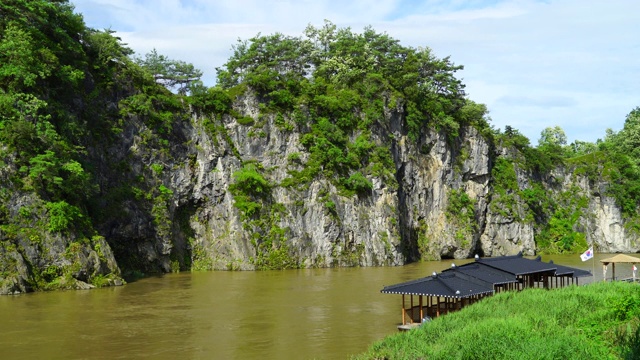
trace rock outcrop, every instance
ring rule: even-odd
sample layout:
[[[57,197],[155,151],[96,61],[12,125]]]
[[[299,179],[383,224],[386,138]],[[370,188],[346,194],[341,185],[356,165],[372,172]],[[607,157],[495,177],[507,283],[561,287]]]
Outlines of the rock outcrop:
[[[373,138],[380,144],[389,144],[395,165],[395,183],[373,177],[371,193],[342,196],[330,180],[320,177],[301,187],[289,187],[280,185],[289,175],[307,161],[308,154],[300,141],[300,133],[276,126],[274,114],[261,114],[258,100],[248,94],[236,103],[235,110],[261,124],[242,125],[232,116],[219,116],[214,119],[199,114],[175,127],[171,147],[163,152],[143,145],[141,136],[147,130],[142,123],[133,119],[125,133],[132,134],[110,149],[108,157],[114,161],[130,158],[132,170],[122,178],[132,181],[143,174],[146,180],[139,185],[154,194],[146,196],[152,201],[127,201],[122,212],[127,215],[116,222],[105,223],[105,234],[116,250],[125,248],[132,264],[139,264],[146,271],[168,271],[178,268],[251,270],[256,268],[260,256],[284,256],[289,265],[306,267],[399,265],[421,259],[464,258],[479,254],[490,256],[513,254],[519,251],[532,256],[537,250],[535,238],[540,227],[519,191],[529,188],[535,175],[518,166],[517,153],[494,145],[471,126],[461,129],[460,136],[452,141],[442,133],[428,130],[417,143],[408,140],[399,109],[387,109],[386,125],[371,129]],[[618,252],[638,251],[637,236],[625,230],[625,222],[612,199],[593,189],[585,179],[571,174],[571,168],[565,168],[550,181],[540,181],[550,195],[564,193],[577,186],[579,193],[591,199],[574,227],[601,251]],[[273,187],[268,199],[263,202],[260,224],[244,216],[235,205],[230,189],[235,174],[247,161],[256,164]],[[504,158],[513,163],[519,188],[508,194],[514,203],[505,211],[505,195],[495,193],[492,171],[496,158]],[[166,202],[163,221],[172,224],[163,232],[152,214],[158,195],[153,189],[161,185],[172,191]],[[268,249],[259,246],[270,236],[272,228],[280,232],[282,241],[270,243]],[[154,174],[150,167],[162,163],[163,172]],[[105,182],[113,182],[115,174],[105,174]],[[135,243],[134,252],[125,247],[125,243]],[[455,207],[453,196],[463,202]],[[211,122],[215,122],[216,132],[211,131]]]
[[[301,171],[310,157],[296,128],[279,126],[276,114],[261,113],[259,100],[249,93],[236,100],[234,111],[255,122],[243,125],[232,115],[188,114],[175,121],[172,130],[162,138],[138,116],[128,116],[119,137],[88,148],[87,160],[96,168],[95,181],[100,190],[96,200],[98,234],[88,241],[69,233],[21,230],[13,242],[0,242],[0,293],[22,293],[36,286],[47,288],[90,288],[97,280],[102,285],[121,285],[120,266],[130,272],[167,272],[192,269],[249,270],[267,268],[356,266],[395,266],[422,259],[465,258],[475,255],[494,256],[519,253],[533,255],[540,249],[537,241],[554,215],[534,215],[535,196],[551,199],[555,209],[569,209],[576,220],[569,225],[579,241],[592,244],[601,252],[640,252],[639,235],[631,229],[613,198],[606,196],[607,183],[576,174],[571,167],[558,168],[547,176],[524,169],[519,152],[493,143],[472,126],[463,127],[454,140],[435,130],[425,130],[417,141],[409,141],[400,106],[385,109],[385,120],[370,129],[372,142],[389,148],[393,162],[389,178],[370,176],[371,191],[343,194],[330,179],[320,176],[293,186],[286,184],[293,171]],[[238,208],[233,192],[234,174],[250,163],[269,184],[269,193],[257,200],[259,211],[249,216]],[[17,189],[7,189],[4,202],[13,205],[3,211],[6,216],[35,220],[48,218],[41,200]],[[499,183],[496,172],[498,161],[513,181],[509,187]],[[10,164],[0,174],[8,182]],[[538,195],[525,194],[536,186],[541,189]]]

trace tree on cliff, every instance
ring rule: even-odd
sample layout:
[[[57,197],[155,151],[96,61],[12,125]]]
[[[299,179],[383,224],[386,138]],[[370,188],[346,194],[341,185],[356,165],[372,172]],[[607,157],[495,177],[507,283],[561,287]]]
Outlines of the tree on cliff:
[[[626,117],[623,129],[616,133],[610,132],[607,139],[606,139],[616,152],[627,154],[633,161],[636,165],[640,165],[640,107],[635,107]]]
[[[611,181],[609,188],[609,193],[615,197],[624,214],[629,217],[637,217],[640,210],[640,107],[636,107],[627,115],[623,129],[616,133],[609,129],[605,138],[599,145],[599,150],[605,154],[604,161],[607,167],[607,172]],[[640,232],[640,221],[636,223],[635,229]]]
[[[291,110],[300,105],[308,105],[318,110],[319,114],[333,115],[331,119],[339,117],[338,112],[352,112],[355,108],[365,111],[371,122],[380,119],[380,94],[387,93],[390,98],[402,104],[411,138],[416,140],[426,124],[444,129],[454,138],[462,122],[483,119],[486,113],[481,112],[470,118],[459,111],[467,102],[462,82],[454,74],[463,67],[452,64],[448,57],[440,59],[434,56],[429,48],[413,48],[401,46],[398,41],[385,34],[380,34],[368,27],[361,33],[355,33],[349,28],[338,29],[335,25],[327,21],[322,28],[308,26],[304,36],[294,37],[277,34],[265,36],[259,35],[248,40],[241,40],[233,47],[234,53],[223,67],[218,68],[218,84],[228,89],[243,83],[251,87],[267,98],[273,106]],[[358,124],[352,120],[344,119],[342,128],[353,128]]]
[[[154,78],[156,82],[171,89],[176,89],[181,94],[185,94],[190,91],[191,86],[198,81],[199,81],[202,75],[202,71],[194,67],[193,64],[178,60],[173,60],[163,55],[157,53],[155,48],[152,51],[146,54],[144,58],[137,58],[136,63],[150,72]]]

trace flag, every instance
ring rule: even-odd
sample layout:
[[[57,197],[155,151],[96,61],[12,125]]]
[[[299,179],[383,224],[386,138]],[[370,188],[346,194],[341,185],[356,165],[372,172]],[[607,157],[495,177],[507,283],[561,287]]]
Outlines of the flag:
[[[590,248],[582,254],[580,256],[582,261],[586,261],[592,258],[593,258],[593,250],[594,249]]]

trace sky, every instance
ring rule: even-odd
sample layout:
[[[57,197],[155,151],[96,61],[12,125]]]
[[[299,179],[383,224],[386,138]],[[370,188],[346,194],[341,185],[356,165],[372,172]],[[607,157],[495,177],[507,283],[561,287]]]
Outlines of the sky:
[[[290,36],[302,36],[307,25],[321,27],[326,19],[340,27],[349,27],[356,33],[371,25],[376,32],[386,33],[408,47],[430,47],[437,57],[449,57],[454,64],[464,66],[464,70],[457,73],[465,85],[469,99],[487,105],[492,126],[503,130],[507,124],[517,129],[536,145],[544,128],[558,126],[564,130],[570,143],[575,140],[594,142],[605,137],[607,127],[618,132],[623,126],[626,115],[640,104],[640,0],[379,0],[375,1],[349,0],[71,0],[77,12],[82,14],[88,27],[99,29],[110,29],[140,56],[154,49],[172,59],[190,62],[204,72],[203,82],[209,86],[215,85],[216,69],[226,63],[237,40],[279,32]]]

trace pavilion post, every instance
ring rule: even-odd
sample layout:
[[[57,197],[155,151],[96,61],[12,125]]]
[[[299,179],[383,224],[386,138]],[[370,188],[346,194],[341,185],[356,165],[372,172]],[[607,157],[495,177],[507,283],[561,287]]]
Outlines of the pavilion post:
[[[612,262],[612,281],[615,281],[616,280],[615,273],[615,262]]]
[[[406,325],[405,312],[406,314],[405,307],[405,296],[406,295],[402,294],[402,324],[405,325]]]
[[[413,295],[411,295],[410,302],[411,309],[411,313],[410,322],[413,323],[414,321],[415,316],[414,315],[414,308]]]
[[[423,297],[421,294],[419,299],[420,313],[420,319],[421,323],[423,318],[424,319],[423,302]]]

